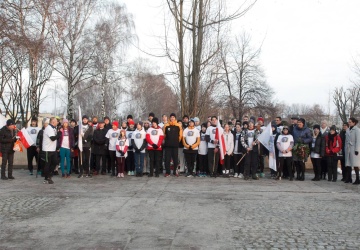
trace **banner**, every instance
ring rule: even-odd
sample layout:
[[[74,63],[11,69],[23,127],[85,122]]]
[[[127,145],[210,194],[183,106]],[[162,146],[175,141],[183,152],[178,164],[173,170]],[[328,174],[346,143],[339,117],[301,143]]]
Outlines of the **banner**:
[[[272,170],[277,171],[275,147],[274,141],[274,137],[272,133],[272,127],[270,122],[265,129],[259,136],[257,139],[261,144],[269,150],[269,168],[274,169]]]
[[[78,113],[79,117],[78,128],[79,129],[78,142],[78,147],[81,152],[83,151],[82,136],[82,115],[80,105],[79,108],[79,115]]]
[[[224,159],[226,151],[226,147],[223,133],[223,129],[220,124],[220,120],[218,119],[216,130],[216,132],[215,139],[218,140],[219,145],[220,159],[220,164],[224,164]]]
[[[26,149],[28,148],[35,143],[30,136],[25,128],[22,128],[19,132],[18,130],[17,136],[21,137],[20,138],[20,140],[23,145]]]

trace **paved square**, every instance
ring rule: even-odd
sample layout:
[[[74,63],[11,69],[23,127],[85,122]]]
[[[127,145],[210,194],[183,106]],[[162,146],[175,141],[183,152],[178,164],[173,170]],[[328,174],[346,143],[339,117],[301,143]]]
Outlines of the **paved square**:
[[[16,170],[14,174],[16,181],[0,181],[0,249],[360,249],[360,187],[339,182],[335,183],[325,181],[315,182],[309,181],[313,176],[309,172],[305,182],[283,180],[277,181],[266,178],[255,181],[247,181],[231,178],[196,178],[174,177],[168,178],[128,177],[121,179],[108,176],[97,176],[91,179],[79,179],[74,176],[69,179],[53,178],[55,185],[42,184],[42,178],[29,177],[26,170]]]

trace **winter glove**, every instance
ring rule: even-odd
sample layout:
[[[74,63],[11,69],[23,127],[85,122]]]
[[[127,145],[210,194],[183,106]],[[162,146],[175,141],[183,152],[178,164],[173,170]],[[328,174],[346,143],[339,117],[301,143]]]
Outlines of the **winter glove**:
[[[121,152],[121,156],[124,156],[125,154],[122,150]]]
[[[355,155],[358,155],[360,153],[357,151],[355,151]]]
[[[189,150],[192,150],[192,145],[190,145],[189,148]]]
[[[158,149],[158,145],[156,144],[152,144],[152,146],[154,149]]]

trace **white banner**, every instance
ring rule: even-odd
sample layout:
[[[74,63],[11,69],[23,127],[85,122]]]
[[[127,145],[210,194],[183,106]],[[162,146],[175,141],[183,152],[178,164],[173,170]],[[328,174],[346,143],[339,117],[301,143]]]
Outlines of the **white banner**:
[[[83,151],[82,136],[82,118],[81,109],[79,105],[79,113],[78,111],[79,118],[78,127],[79,131],[78,135],[79,133],[78,138],[78,147],[81,152]]]
[[[276,155],[275,150],[274,137],[272,133],[272,127],[270,122],[262,133],[261,133],[257,139],[261,144],[267,148],[269,152],[269,168],[274,169],[272,170],[277,171],[276,162]]]

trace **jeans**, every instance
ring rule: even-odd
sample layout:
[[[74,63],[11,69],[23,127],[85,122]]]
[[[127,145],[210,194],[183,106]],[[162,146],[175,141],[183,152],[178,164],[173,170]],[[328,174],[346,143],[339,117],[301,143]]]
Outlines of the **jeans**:
[[[199,153],[198,158],[198,168],[201,173],[206,173],[207,171],[207,155],[200,155]]]
[[[106,169],[107,159],[106,155],[95,155],[96,161],[96,170],[99,174],[101,168],[101,172],[103,173],[106,173],[107,167]],[[100,167],[100,162],[102,163]]]
[[[127,153],[126,161],[125,161],[126,163],[126,167],[127,171],[135,171],[134,153],[132,150],[128,150]]]
[[[254,177],[256,176],[256,172],[258,167],[258,152],[256,152],[252,150],[250,150],[245,157],[245,161],[244,176],[249,178],[250,174]]]
[[[64,167],[64,162],[66,159],[66,165],[67,169],[66,173],[69,174],[70,174],[71,166],[71,153],[70,149],[61,147],[60,150],[60,165],[62,174],[65,174]]]
[[[141,174],[143,173],[144,163],[145,153],[139,153],[135,152],[134,154],[134,158],[136,171],[137,174]]]
[[[194,170],[194,166],[196,159],[196,157],[197,153],[191,153],[185,152],[187,153],[184,153],[185,158],[187,167],[188,167],[188,173],[192,174]]]

